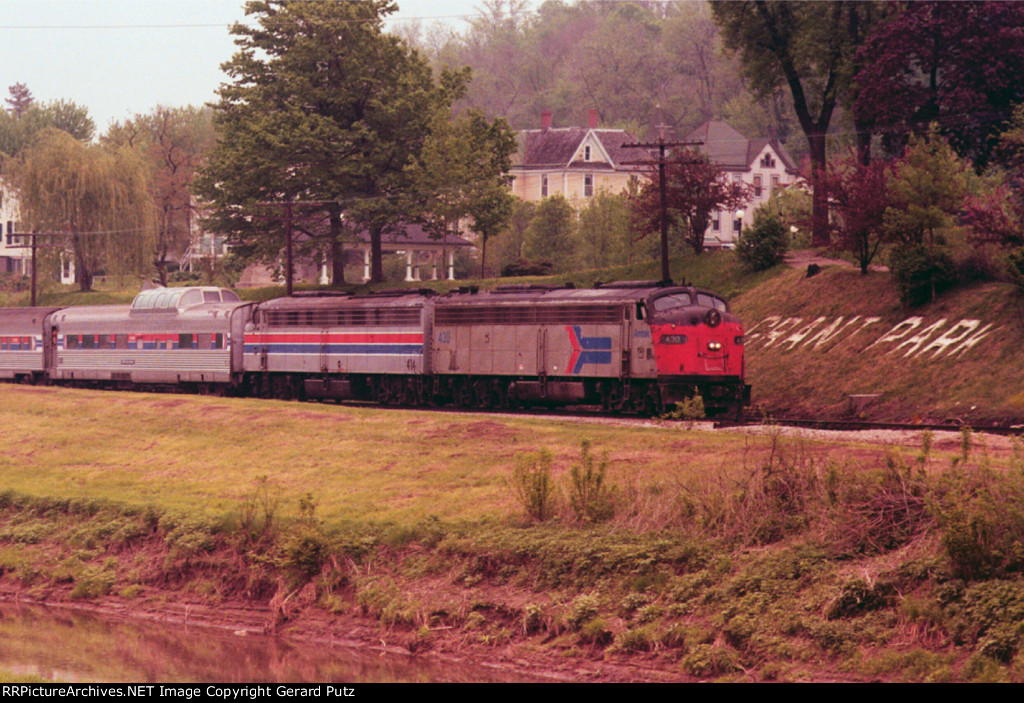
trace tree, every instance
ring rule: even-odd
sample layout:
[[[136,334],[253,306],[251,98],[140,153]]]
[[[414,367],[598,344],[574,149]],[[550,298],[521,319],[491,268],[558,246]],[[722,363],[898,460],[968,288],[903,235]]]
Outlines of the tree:
[[[425,140],[432,120],[453,94],[451,83],[437,87],[426,63],[399,39],[383,32],[383,19],[397,8],[388,0],[354,0],[350,2],[303,2],[270,0],[247,3],[246,10],[255,26],[236,24],[232,29],[239,51],[223,66],[231,81],[221,86],[214,119],[221,136],[196,187],[213,205],[212,229],[250,241],[266,261],[276,259],[283,245],[280,227],[269,227],[270,217],[281,218],[258,203],[316,202],[331,222],[324,245],[329,251],[336,283],[344,280],[342,215],[352,227],[366,227],[371,239],[371,280],[383,278],[381,236],[406,214],[400,197],[409,190],[409,166]]]
[[[878,25],[858,53],[862,65],[855,78],[860,89],[854,106],[855,114],[883,135],[890,150],[897,153],[906,143],[908,133],[925,133],[934,122],[959,155],[971,159],[977,167],[988,165],[1000,136],[1009,122],[1014,106],[1024,101],[1024,36],[1024,4],[1009,2],[913,2],[899,4],[899,10],[889,20]]]
[[[31,92],[25,84],[21,83],[16,83],[9,87],[9,97],[5,100],[8,106],[9,113],[16,118],[20,118],[34,102]]]
[[[946,140],[933,128],[927,135],[911,135],[904,154],[894,165],[890,185],[891,202],[886,214],[886,223],[896,239],[915,244],[927,243],[929,249],[935,245],[935,230],[952,224],[954,215],[962,208],[967,193],[966,166],[956,155]]]
[[[81,141],[90,141],[94,135],[95,125],[86,108],[70,101],[59,100],[41,104],[33,101],[16,117],[13,112],[0,111],[0,151],[10,156],[14,156],[31,144],[35,135],[43,130],[50,128],[61,130]]]
[[[538,262],[550,262],[557,271],[567,271],[572,267],[573,238],[576,221],[576,212],[563,196],[555,195],[541,201],[537,206],[534,216],[526,232],[523,249],[525,258]]]
[[[731,181],[721,169],[710,162],[707,156],[690,150],[683,150],[675,159],[666,165],[666,187],[667,203],[670,222],[674,219],[683,228],[683,240],[699,255],[704,249],[705,233],[710,223],[712,213],[718,210],[733,210],[743,206],[751,199],[747,186]],[[657,230],[659,226],[661,196],[657,172],[651,174],[631,201],[631,205],[639,231],[646,234]]]
[[[827,245],[829,240],[827,195],[816,179],[824,172],[827,160],[826,137],[834,112],[848,93],[855,52],[875,14],[873,4],[865,2],[839,2],[833,3],[745,0],[733,2],[715,2],[712,6],[714,17],[722,31],[726,45],[740,54],[744,70],[758,96],[767,97],[787,86],[793,98],[793,107],[808,143],[814,189],[812,235],[812,245]]]
[[[830,165],[827,171],[819,181],[827,190],[835,216],[830,223],[835,237],[832,244],[838,249],[852,252],[858,261],[862,275],[866,275],[870,264],[887,238],[885,214],[890,204],[888,193],[888,181],[892,170],[887,162],[876,160],[865,166],[857,157],[853,157]]]
[[[486,260],[486,246],[489,239],[501,231],[511,215],[513,199],[508,187],[508,173],[516,146],[515,136],[504,119],[488,121],[480,110],[473,109],[454,119],[439,110],[429,135],[412,167],[412,174],[414,206],[420,211],[429,231],[439,238],[456,233],[460,222],[466,219],[481,241],[481,276]]]
[[[18,190],[21,216],[26,226],[34,230],[64,233],[63,244],[73,252],[79,284],[82,291],[91,290],[94,274],[100,268],[122,275],[143,269],[150,234],[152,205],[147,188],[145,168],[133,154],[126,150],[111,150],[98,146],[84,144],[67,133],[54,129],[46,129],[36,135],[33,144],[22,151],[12,170],[14,184]]]
[[[576,249],[577,265],[580,269],[596,268],[620,265],[633,262],[632,233],[632,220],[628,199],[623,195],[614,195],[602,189],[590,199],[587,206],[580,210]]]
[[[189,247],[195,210],[190,188],[196,171],[215,142],[210,110],[191,107],[177,108],[157,107],[151,113],[113,124],[103,138],[103,144],[135,149],[149,167],[149,188],[155,209],[156,233],[152,262],[157,271],[161,284],[167,286],[168,257],[172,253],[182,254]]]

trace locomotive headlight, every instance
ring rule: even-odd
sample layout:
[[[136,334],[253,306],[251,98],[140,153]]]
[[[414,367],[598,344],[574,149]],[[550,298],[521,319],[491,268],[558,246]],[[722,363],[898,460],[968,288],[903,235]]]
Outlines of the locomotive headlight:
[[[660,339],[661,343],[666,344],[684,344],[688,341],[686,335],[679,335],[673,334],[671,335],[662,335]]]
[[[722,349],[722,343],[718,341],[708,341],[707,346],[708,350],[713,351],[718,351]]]

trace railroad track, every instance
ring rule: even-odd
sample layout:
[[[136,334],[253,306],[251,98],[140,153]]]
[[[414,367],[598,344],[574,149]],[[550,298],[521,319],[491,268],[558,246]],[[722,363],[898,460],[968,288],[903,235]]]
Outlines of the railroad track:
[[[975,432],[1010,436],[1024,436],[1024,425],[999,425],[977,424],[968,422],[956,423],[909,423],[875,422],[852,420],[779,419],[751,418],[740,421],[716,421],[713,426],[717,428],[735,427],[765,424],[774,424],[782,426],[841,431],[883,430],[938,431],[960,432],[965,426]]]

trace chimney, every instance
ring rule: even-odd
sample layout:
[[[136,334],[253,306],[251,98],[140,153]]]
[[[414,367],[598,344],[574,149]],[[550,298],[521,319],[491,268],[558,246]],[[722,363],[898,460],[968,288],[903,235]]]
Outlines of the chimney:
[[[542,131],[546,131],[551,128],[552,122],[552,110],[543,110],[541,114],[541,127]]]
[[[597,128],[598,124],[598,110],[594,108],[589,109],[587,114],[588,126],[589,129],[593,129]]]

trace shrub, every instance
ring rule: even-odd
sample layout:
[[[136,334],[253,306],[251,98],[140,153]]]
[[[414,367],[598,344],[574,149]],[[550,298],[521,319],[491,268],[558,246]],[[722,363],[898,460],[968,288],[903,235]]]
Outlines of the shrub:
[[[742,233],[737,243],[736,250],[738,257],[745,267],[753,271],[765,270],[782,262],[788,248],[787,233],[783,222],[775,215],[762,208],[755,215],[753,224]]]
[[[596,461],[591,453],[589,440],[582,440],[579,462],[571,466],[569,474],[569,502],[577,520],[595,522],[609,519],[614,514],[613,491],[605,482],[608,460],[607,453],[602,454],[600,461]]]
[[[552,455],[546,449],[534,454],[516,456],[516,465],[513,471],[511,484],[514,491],[529,518],[538,521],[543,521],[550,517],[552,510],[551,496],[554,488],[551,476]]]
[[[923,245],[911,244],[895,248],[890,257],[890,271],[899,291],[900,298],[904,305],[917,306],[929,302],[939,293],[952,287],[957,283],[957,272],[955,264],[949,254],[943,251],[931,251]]]

